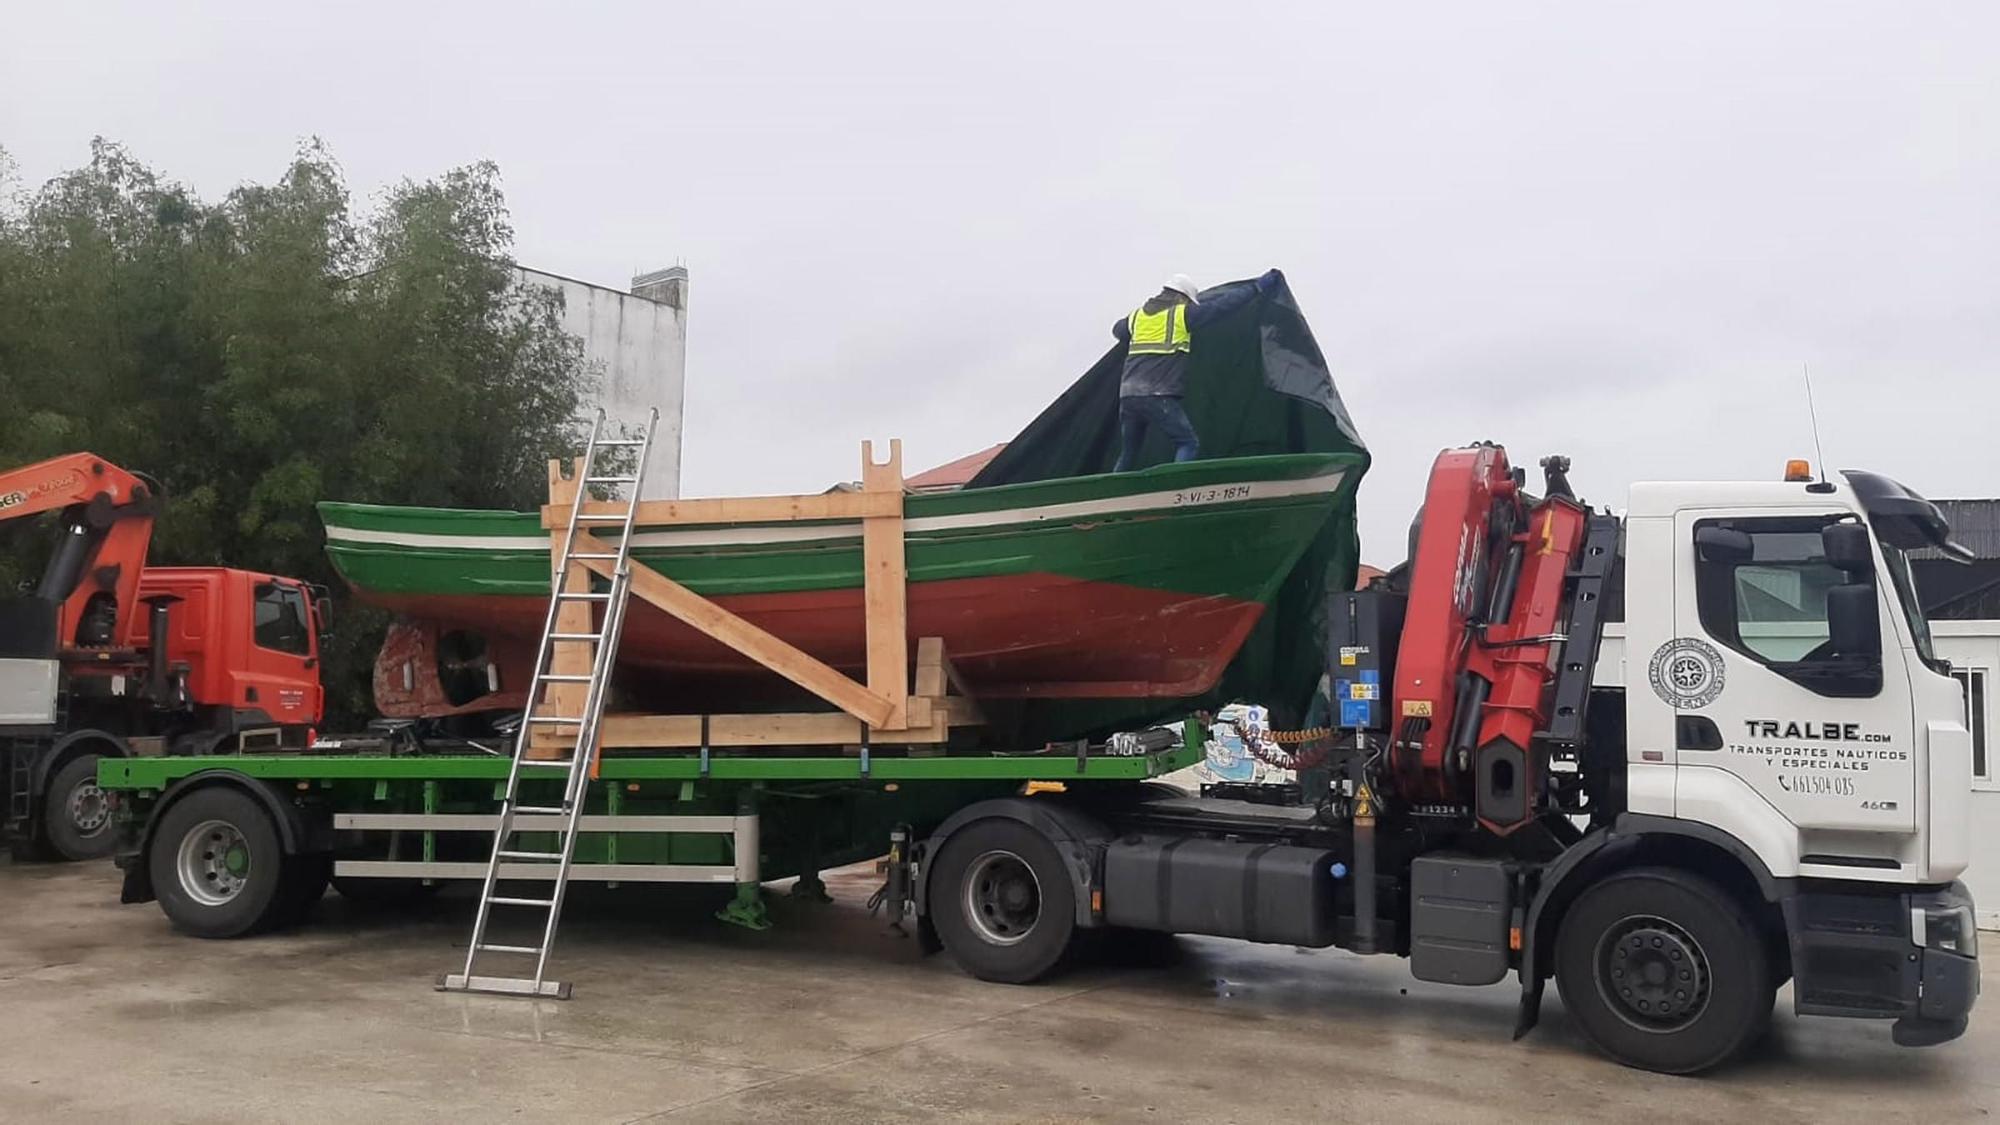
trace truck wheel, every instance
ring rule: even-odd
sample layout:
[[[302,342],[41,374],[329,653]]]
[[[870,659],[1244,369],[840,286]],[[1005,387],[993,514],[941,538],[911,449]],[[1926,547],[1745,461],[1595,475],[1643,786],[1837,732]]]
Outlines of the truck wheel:
[[[86,754],[73,759],[57,771],[47,786],[43,817],[44,831],[51,849],[60,858],[68,860],[101,859],[112,855],[118,845],[108,796],[97,784],[99,755]]]
[[[931,883],[930,910],[944,947],[965,970],[980,979],[1006,983],[1029,983],[1052,973],[1068,958],[1076,931],[1073,884],[1056,849],[1043,836],[1015,820],[995,819],[973,823],[952,836],[940,853]]]
[[[1565,1006],[1599,1050],[1624,1065],[1672,1074],[1694,1074],[1732,1059],[1764,1030],[1775,1002],[1767,952],[1755,924],[1729,892],[1703,877],[1674,869],[1644,868],[1618,874],[1583,892],[1563,918],[1557,944],[1555,973]]]
[[[287,894],[287,860],[269,814],[252,797],[235,789],[216,787],[194,792],[167,808],[152,838],[148,859],[153,886],[164,913],[180,931],[203,938],[232,938],[252,933],[281,922],[296,893]]]

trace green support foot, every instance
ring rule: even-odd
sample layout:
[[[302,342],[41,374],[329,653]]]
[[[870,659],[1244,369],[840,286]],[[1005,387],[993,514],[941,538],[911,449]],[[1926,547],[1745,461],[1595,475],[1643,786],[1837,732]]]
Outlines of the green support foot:
[[[790,898],[822,904],[828,904],[834,901],[828,892],[824,883],[816,871],[812,871],[800,875],[788,894]]]
[[[771,925],[761,893],[761,888],[755,884],[738,885],[736,896],[729,903],[715,914],[718,920],[752,930],[759,931],[769,929]]]

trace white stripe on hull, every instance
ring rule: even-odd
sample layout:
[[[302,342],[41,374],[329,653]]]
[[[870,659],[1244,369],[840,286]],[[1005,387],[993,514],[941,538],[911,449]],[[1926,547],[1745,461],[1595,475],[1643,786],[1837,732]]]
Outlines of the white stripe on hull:
[[[1314,477],[1292,480],[1241,482],[1024,508],[905,520],[906,535],[1075,521],[1137,512],[1215,507],[1330,492],[1338,487],[1345,473],[1338,471]],[[634,550],[800,543],[860,538],[860,524],[853,522],[800,525],[780,523],[665,531],[636,531],[633,537]],[[330,542],[440,549],[465,549],[501,552],[546,552],[551,544],[548,536],[490,536],[397,532],[329,525],[326,532]]]

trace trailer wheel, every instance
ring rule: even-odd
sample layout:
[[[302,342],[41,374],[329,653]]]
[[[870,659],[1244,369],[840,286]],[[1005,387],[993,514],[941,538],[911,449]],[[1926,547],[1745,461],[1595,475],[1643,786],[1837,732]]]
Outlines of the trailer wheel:
[[[86,754],[73,759],[56,772],[46,788],[43,819],[44,831],[50,847],[59,858],[70,860],[102,859],[114,853],[117,842],[109,799],[97,782],[99,755]]]
[[[203,938],[234,938],[284,922],[288,906],[295,905],[296,887],[287,877],[289,865],[270,815],[250,796],[232,788],[215,787],[192,792],[166,809],[153,835],[148,858],[150,875],[161,908],[177,930]]]
[[[1054,972],[1069,958],[1076,933],[1073,885],[1059,854],[1050,842],[1022,822],[994,818],[972,824],[952,835],[939,855],[931,886],[930,912],[945,948],[966,971],[981,979],[1006,983],[1030,983]]]
[[[1643,868],[1615,875],[1583,892],[1564,917],[1557,940],[1556,976],[1565,1006],[1601,1052],[1628,1066],[1674,1074],[1698,1073],[1732,1059],[1759,1036],[1769,1021],[1775,997],[1766,948],[1755,923],[1727,890],[1697,875],[1675,869]]]

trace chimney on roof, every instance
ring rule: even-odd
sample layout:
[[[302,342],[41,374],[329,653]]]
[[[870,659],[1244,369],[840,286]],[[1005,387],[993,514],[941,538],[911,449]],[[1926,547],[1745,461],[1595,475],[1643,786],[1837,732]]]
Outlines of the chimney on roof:
[[[685,310],[689,276],[687,269],[683,266],[673,266],[635,276],[631,283],[631,294],[680,310]]]

